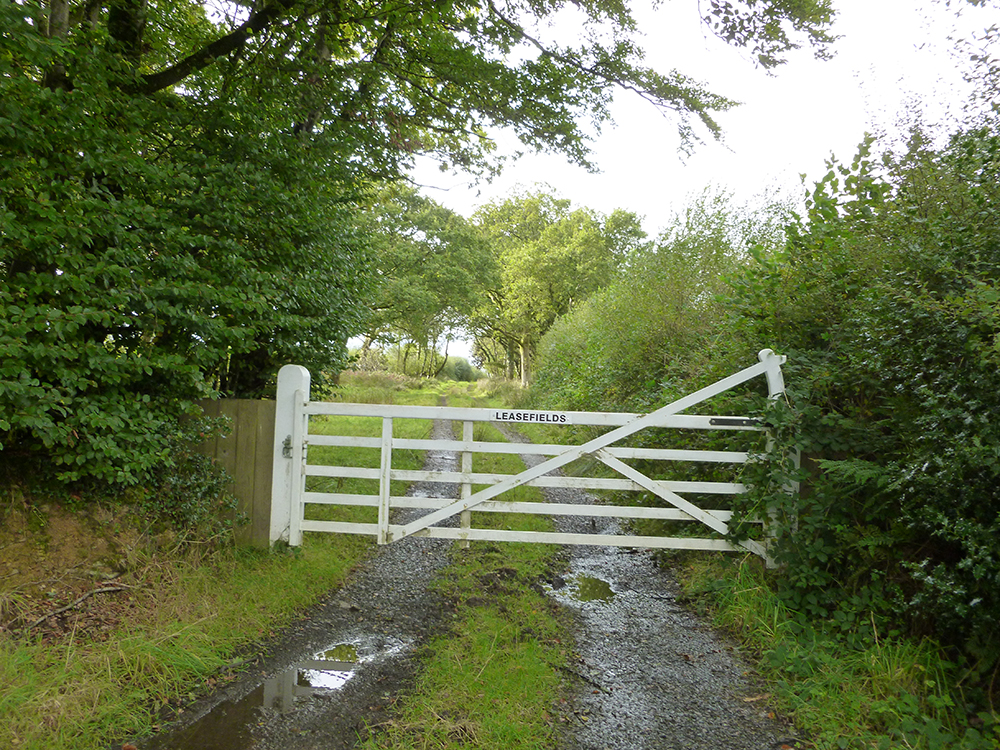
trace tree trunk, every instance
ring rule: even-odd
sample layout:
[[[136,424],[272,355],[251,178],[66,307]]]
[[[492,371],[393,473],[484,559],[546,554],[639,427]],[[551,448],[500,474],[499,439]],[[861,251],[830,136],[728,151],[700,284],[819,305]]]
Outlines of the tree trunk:
[[[522,387],[527,387],[529,383],[530,373],[530,367],[532,354],[530,344],[523,340],[519,344],[521,383]]]
[[[47,31],[49,38],[66,39],[69,31],[69,0],[51,0],[49,7]],[[44,74],[43,83],[48,89],[70,89],[70,83],[67,79],[65,66],[60,63],[56,63]]]
[[[137,68],[142,58],[144,33],[147,21],[147,5],[146,0],[117,0],[109,5],[107,26],[112,42],[113,51],[121,55]]]
[[[439,376],[447,364],[448,358],[448,352],[450,340],[446,339],[445,349],[443,358],[439,367],[437,367],[433,375],[435,378]],[[436,352],[436,348],[434,351]]]

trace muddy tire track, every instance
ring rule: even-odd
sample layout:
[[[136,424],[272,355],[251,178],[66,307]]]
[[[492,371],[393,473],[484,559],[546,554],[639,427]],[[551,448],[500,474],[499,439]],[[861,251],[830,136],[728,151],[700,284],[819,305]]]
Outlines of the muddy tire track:
[[[678,603],[679,588],[672,574],[657,564],[651,551],[612,547],[567,546],[564,551],[568,572],[551,593],[572,615],[576,648],[571,670],[577,676],[561,713],[562,733],[560,747],[566,750],[758,750],[797,746],[788,723],[775,718],[753,673],[733,643],[703,619]],[[559,531],[576,533],[619,534],[617,519],[556,518]],[[592,504],[595,499],[584,491],[562,488],[542,488],[548,502]],[[522,435],[506,427],[501,429],[512,442],[528,442]],[[541,462],[545,457],[524,454],[520,457],[529,467]],[[591,593],[581,596],[581,585],[586,585]]]
[[[133,743],[142,750],[349,750],[374,727],[390,719],[392,704],[400,693],[412,686],[418,671],[420,647],[445,626],[451,614],[447,603],[428,588],[436,573],[447,564],[451,541],[409,538],[375,549],[342,588],[311,609],[264,648],[265,655],[250,663],[237,681],[186,707],[178,726],[162,736]],[[326,666],[312,662],[345,646],[353,650],[354,667],[337,679],[335,670],[310,670],[302,666]],[[457,459],[454,453],[429,451],[423,468],[448,471],[457,469]],[[451,422],[435,422],[432,437],[442,439],[452,437]],[[397,510],[396,522],[404,522],[419,511]],[[419,482],[409,489],[410,495],[428,491]],[[448,493],[447,485],[436,484],[436,493]],[[450,496],[458,498],[458,485],[450,486]]]

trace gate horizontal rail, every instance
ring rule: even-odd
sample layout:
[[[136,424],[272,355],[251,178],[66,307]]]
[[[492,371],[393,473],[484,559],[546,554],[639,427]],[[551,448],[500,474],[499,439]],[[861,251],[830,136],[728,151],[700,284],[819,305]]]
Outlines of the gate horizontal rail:
[[[285,366],[279,375],[278,418],[275,434],[275,477],[272,507],[271,540],[286,539],[290,545],[300,545],[303,531],[368,534],[384,544],[406,536],[464,540],[522,541],[680,549],[749,551],[767,559],[766,539],[731,542],[726,537],[732,510],[699,507],[681,495],[732,496],[746,492],[746,486],[739,482],[652,479],[625,462],[631,460],[740,465],[752,459],[747,450],[720,451],[664,448],[637,448],[613,444],[642,429],[711,430],[760,433],[765,429],[754,420],[743,416],[719,416],[676,413],[759,375],[766,376],[769,396],[776,399],[784,390],[780,367],[786,359],[764,349],[759,363],[649,414],[538,411],[501,409],[405,406],[309,401],[309,372],[299,366]],[[686,521],[704,524],[718,536],[709,538],[531,532],[471,528],[468,511],[490,513],[522,513],[555,516]],[[473,425],[478,422],[517,424],[587,425],[614,429],[580,446],[496,442],[473,439]],[[494,499],[504,492],[520,485],[603,491],[645,491],[664,500],[666,507],[639,507],[553,503],[510,502]],[[310,434],[309,419],[320,416],[368,417],[382,420],[381,437]],[[462,438],[437,440],[394,437],[394,419],[448,420],[462,424]],[[461,467],[455,470],[420,470],[393,468],[394,450],[441,451],[461,456]],[[317,465],[308,462],[308,446],[365,449],[379,455],[378,465],[350,466]],[[476,454],[511,454],[539,456],[543,462],[514,475],[472,470]],[[377,524],[306,519],[306,506],[355,506],[379,509]],[[307,490],[308,477],[377,482],[377,494]],[[615,478],[564,476],[552,472],[581,456],[590,456],[616,472]],[[460,488],[461,498],[446,496],[412,497],[391,494],[392,481],[414,482]],[[389,515],[395,508],[428,511],[416,521],[394,524]],[[457,514],[463,520],[460,527],[443,526],[439,523]],[[767,526],[767,515],[752,522]]]

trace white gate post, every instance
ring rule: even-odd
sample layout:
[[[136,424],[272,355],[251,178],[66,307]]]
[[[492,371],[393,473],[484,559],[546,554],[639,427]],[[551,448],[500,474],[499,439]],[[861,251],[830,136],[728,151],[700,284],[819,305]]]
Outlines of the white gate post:
[[[765,375],[768,385],[769,397],[772,401],[781,398],[784,394],[785,389],[783,375],[780,368],[786,361],[788,357],[776,355],[770,348],[759,351],[758,357],[761,362],[769,365]],[[773,507],[769,507],[766,512],[766,517],[762,519],[763,523],[765,539],[765,547],[768,553],[765,559],[767,569],[773,569],[779,567],[770,555],[770,547],[776,536],[777,514]],[[799,489],[798,482],[791,482],[783,488],[787,494],[797,494]],[[774,448],[774,439],[769,437],[766,450],[769,454]],[[796,469],[800,461],[797,450],[794,459]]]
[[[787,361],[787,357],[783,355],[777,355],[770,349],[763,349],[758,353],[758,357],[761,363],[768,365],[765,375],[767,382],[769,394],[769,398],[774,399],[778,398],[783,394],[785,389],[783,376],[780,367]]]
[[[271,545],[280,540],[295,543],[290,537],[292,526],[292,513],[299,510],[293,501],[298,495],[298,487],[302,480],[301,474],[301,449],[297,450],[293,443],[293,435],[302,435],[301,425],[296,428],[296,413],[301,414],[301,407],[297,408],[296,399],[309,402],[311,377],[307,368],[297,365],[285,365],[279,371],[277,385],[273,459],[273,470],[269,540]],[[296,455],[300,457],[298,463],[292,458]]]
[[[470,448],[474,438],[474,423],[470,421],[464,421],[462,439],[466,449],[461,454],[461,470],[463,478],[460,488],[460,498],[466,500],[472,495],[471,475],[473,464],[473,455]],[[468,531],[471,527],[471,510],[463,510],[460,515],[460,527]],[[461,548],[466,549],[470,548],[470,542],[466,539],[459,543]]]
[[[384,545],[390,543],[391,539],[389,531],[391,504],[391,479],[394,421],[392,417],[384,417],[382,421],[381,455],[380,466],[377,544]]]

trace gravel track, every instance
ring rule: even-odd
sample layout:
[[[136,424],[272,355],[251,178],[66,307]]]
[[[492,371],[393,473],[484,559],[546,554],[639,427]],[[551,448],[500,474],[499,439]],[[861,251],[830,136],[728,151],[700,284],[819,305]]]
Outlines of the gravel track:
[[[559,709],[561,750],[765,750],[796,746],[786,725],[770,717],[765,699],[733,645],[700,618],[677,603],[677,586],[668,572],[658,568],[649,552],[616,548],[575,546],[564,548],[569,572],[556,582],[551,593],[572,615],[577,646],[574,661],[567,675],[568,697]],[[136,743],[141,750],[348,750],[373,727],[389,719],[395,696],[413,684],[419,666],[418,649],[453,616],[446,603],[427,589],[431,579],[448,561],[449,541],[411,538],[377,549],[345,585],[269,644],[265,655],[249,664],[239,680],[186,708],[182,728],[151,741]],[[302,662],[319,658],[341,658],[347,647],[354,663],[341,672],[307,670]],[[563,530],[615,533],[614,521],[561,520]],[[579,491],[560,489],[546,491],[550,501],[589,503],[593,499]],[[427,468],[450,469],[458,463],[454,454],[430,452]],[[579,594],[582,583],[597,581],[603,594],[586,602]],[[436,438],[450,433],[448,424],[435,424]],[[292,697],[289,693],[295,683],[309,697]],[[524,441],[519,434],[505,429],[510,439]],[[526,462],[540,461],[539,457],[523,456]]]
[[[699,616],[678,603],[679,587],[670,572],[658,566],[649,550],[572,545],[564,548],[569,572],[563,577],[566,583],[551,592],[573,615],[576,643],[575,688],[563,714],[565,729],[560,746],[566,750],[757,750],[797,746],[786,724],[772,717],[760,688],[732,642]],[[621,533],[616,519],[557,518],[557,526],[562,532],[609,534]],[[542,490],[549,502],[591,504],[594,498],[581,490],[548,487]],[[511,429],[501,429],[511,442],[526,442],[525,438]],[[520,457],[529,466],[544,461],[544,457],[524,454]]]

